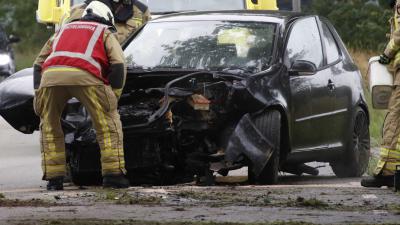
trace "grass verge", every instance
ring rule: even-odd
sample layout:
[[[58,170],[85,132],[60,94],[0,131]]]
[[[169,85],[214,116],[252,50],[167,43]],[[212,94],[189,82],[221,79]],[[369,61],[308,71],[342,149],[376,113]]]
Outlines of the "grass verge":
[[[364,81],[365,94],[368,102],[370,115],[370,123],[371,147],[377,147],[381,141],[382,137],[382,127],[387,111],[385,110],[376,110],[372,108],[371,103],[371,95],[369,91],[369,87],[367,74],[368,70],[368,62],[371,57],[379,54],[375,52],[366,51],[350,50],[350,53],[353,59],[359,68],[363,77]]]
[[[370,176],[373,176],[374,175],[374,171],[377,165],[379,160],[378,157],[377,157],[373,155],[371,155],[368,166],[367,170],[367,174]]]
[[[32,67],[35,59],[40,51],[40,48],[38,47],[32,47],[34,48],[24,50],[24,51],[17,50],[15,53],[16,70],[18,71],[23,69]]]

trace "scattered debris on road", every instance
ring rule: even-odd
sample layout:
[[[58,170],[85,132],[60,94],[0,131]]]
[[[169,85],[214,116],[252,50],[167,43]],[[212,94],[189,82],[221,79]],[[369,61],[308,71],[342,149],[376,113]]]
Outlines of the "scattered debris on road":
[[[182,186],[152,187],[132,187],[126,190],[105,189],[94,187],[84,190],[71,186],[60,192],[45,192],[40,190],[24,192],[12,191],[4,192],[4,198],[0,199],[0,224],[5,221],[15,224],[33,225],[42,224],[70,224],[74,225],[87,224],[134,224],[152,225],[203,224],[199,222],[214,221],[206,224],[225,225],[248,224],[364,224],[398,224],[400,212],[400,195],[389,189],[368,189],[349,184],[343,185],[336,184],[331,187],[314,185],[247,186],[225,186],[201,187],[188,185]],[[89,218],[97,218],[97,220],[86,220]],[[77,218],[71,222],[70,218]]]

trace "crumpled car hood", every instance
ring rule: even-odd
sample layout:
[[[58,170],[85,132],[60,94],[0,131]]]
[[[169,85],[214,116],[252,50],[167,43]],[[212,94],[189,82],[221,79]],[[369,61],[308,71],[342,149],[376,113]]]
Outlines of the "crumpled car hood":
[[[33,100],[34,96],[33,81],[33,68],[29,68],[20,71],[12,75],[4,81],[0,83],[0,115],[12,126],[17,130],[23,133],[30,134],[38,129],[40,119],[35,114],[33,110]]]

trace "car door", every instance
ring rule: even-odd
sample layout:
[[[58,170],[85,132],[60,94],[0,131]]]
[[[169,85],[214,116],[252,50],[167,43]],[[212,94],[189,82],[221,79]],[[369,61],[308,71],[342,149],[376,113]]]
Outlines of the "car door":
[[[328,148],[331,134],[329,127],[334,124],[331,114],[334,102],[334,90],[329,70],[324,65],[324,54],[318,25],[315,17],[309,17],[295,22],[292,26],[287,43],[285,55],[285,63],[289,70],[294,63],[300,60],[309,62],[315,65],[316,73],[306,75],[296,74],[291,74],[290,79],[291,97],[292,127],[291,131],[292,143],[292,152],[297,152],[324,149]]]
[[[326,63],[331,76],[335,91],[335,100],[333,106],[332,118],[335,122],[333,126],[330,126],[332,134],[330,140],[330,148],[340,148],[345,145],[344,141],[348,139],[348,135],[350,116],[349,109],[351,105],[352,94],[352,90],[349,85],[354,82],[352,74],[343,68],[342,53],[340,50],[338,42],[334,34],[334,29],[326,20],[321,20],[320,24],[322,33],[321,35],[326,57]]]

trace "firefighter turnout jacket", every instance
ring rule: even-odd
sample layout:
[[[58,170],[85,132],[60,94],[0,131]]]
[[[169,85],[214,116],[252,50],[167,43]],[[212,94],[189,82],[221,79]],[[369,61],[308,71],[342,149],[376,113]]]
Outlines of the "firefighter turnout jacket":
[[[36,77],[42,73],[35,72],[35,80],[40,82],[36,84],[34,104],[35,113],[40,117],[41,147],[42,157],[43,179],[47,180],[65,176],[66,172],[66,165],[64,134],[61,127],[60,118],[69,99],[77,98],[89,113],[96,132],[96,137],[100,147],[101,154],[102,172],[103,176],[108,175],[119,175],[126,172],[124,159],[122,126],[117,109],[119,95],[113,89],[122,90],[126,73],[123,52],[119,43],[114,36],[104,24],[86,21],[76,21],[63,26],[46,44],[51,47],[42,52],[40,58],[45,60],[36,66],[43,69],[41,79]]]
[[[385,55],[389,57],[392,61],[391,66],[393,70],[400,68],[400,23],[399,25],[400,19],[400,0],[396,1],[394,17],[393,16],[390,20],[391,30],[390,36],[390,40],[388,43],[384,52]],[[400,77],[394,80],[396,85],[400,85]]]
[[[384,53],[387,56],[392,59],[390,67],[393,69],[394,81],[394,85],[391,97],[389,101],[389,111],[384,123],[383,132],[383,137],[379,160],[375,169],[374,174],[384,176],[390,176],[394,175],[397,165],[400,165],[400,24],[399,26],[400,18],[400,0],[396,0],[395,11],[394,17],[391,20],[391,36]]]
[[[128,36],[137,30],[141,26],[150,20],[150,13],[146,5],[143,4],[138,1],[133,1],[132,8],[133,6],[133,16],[124,22],[120,22],[116,21],[115,26],[118,31],[114,34],[120,44],[124,42]],[[34,63],[34,70],[36,74],[41,74],[41,65],[43,64],[51,50],[51,45],[52,41],[48,41],[43,47],[41,51],[37,57]],[[63,26],[73,21],[76,21],[80,19],[87,5],[84,3],[74,6],[71,10],[70,17],[63,20]],[[40,76],[35,76],[35,82],[37,85],[40,81]],[[106,31],[107,36],[111,32]],[[121,91],[115,90],[116,93]],[[113,47],[113,44],[108,45]],[[112,58],[109,60],[113,60]]]
[[[51,86],[55,84],[74,85],[89,85],[103,83],[107,85],[110,84],[115,89],[121,89],[124,83],[126,71],[125,68],[125,60],[123,52],[119,43],[109,29],[104,25],[97,23],[81,21],[64,25],[45,45],[41,51],[35,62],[34,71],[35,88]],[[67,72],[69,76],[59,76],[56,74]],[[80,79],[74,79],[77,75],[82,76],[83,73],[87,75]],[[43,71],[43,78],[40,77],[41,71]]]
[[[151,17],[147,6],[142,3],[138,1],[132,1],[133,12],[133,16],[129,18],[125,21],[119,21],[117,15],[113,15],[116,17],[115,26],[117,30],[116,36],[119,42],[122,43],[126,40],[128,36],[137,30],[141,26],[149,21]],[[82,15],[87,5],[85,4],[81,4],[74,6],[71,10],[70,17],[65,19],[62,24],[68,23],[72,21],[77,20],[82,17]]]

